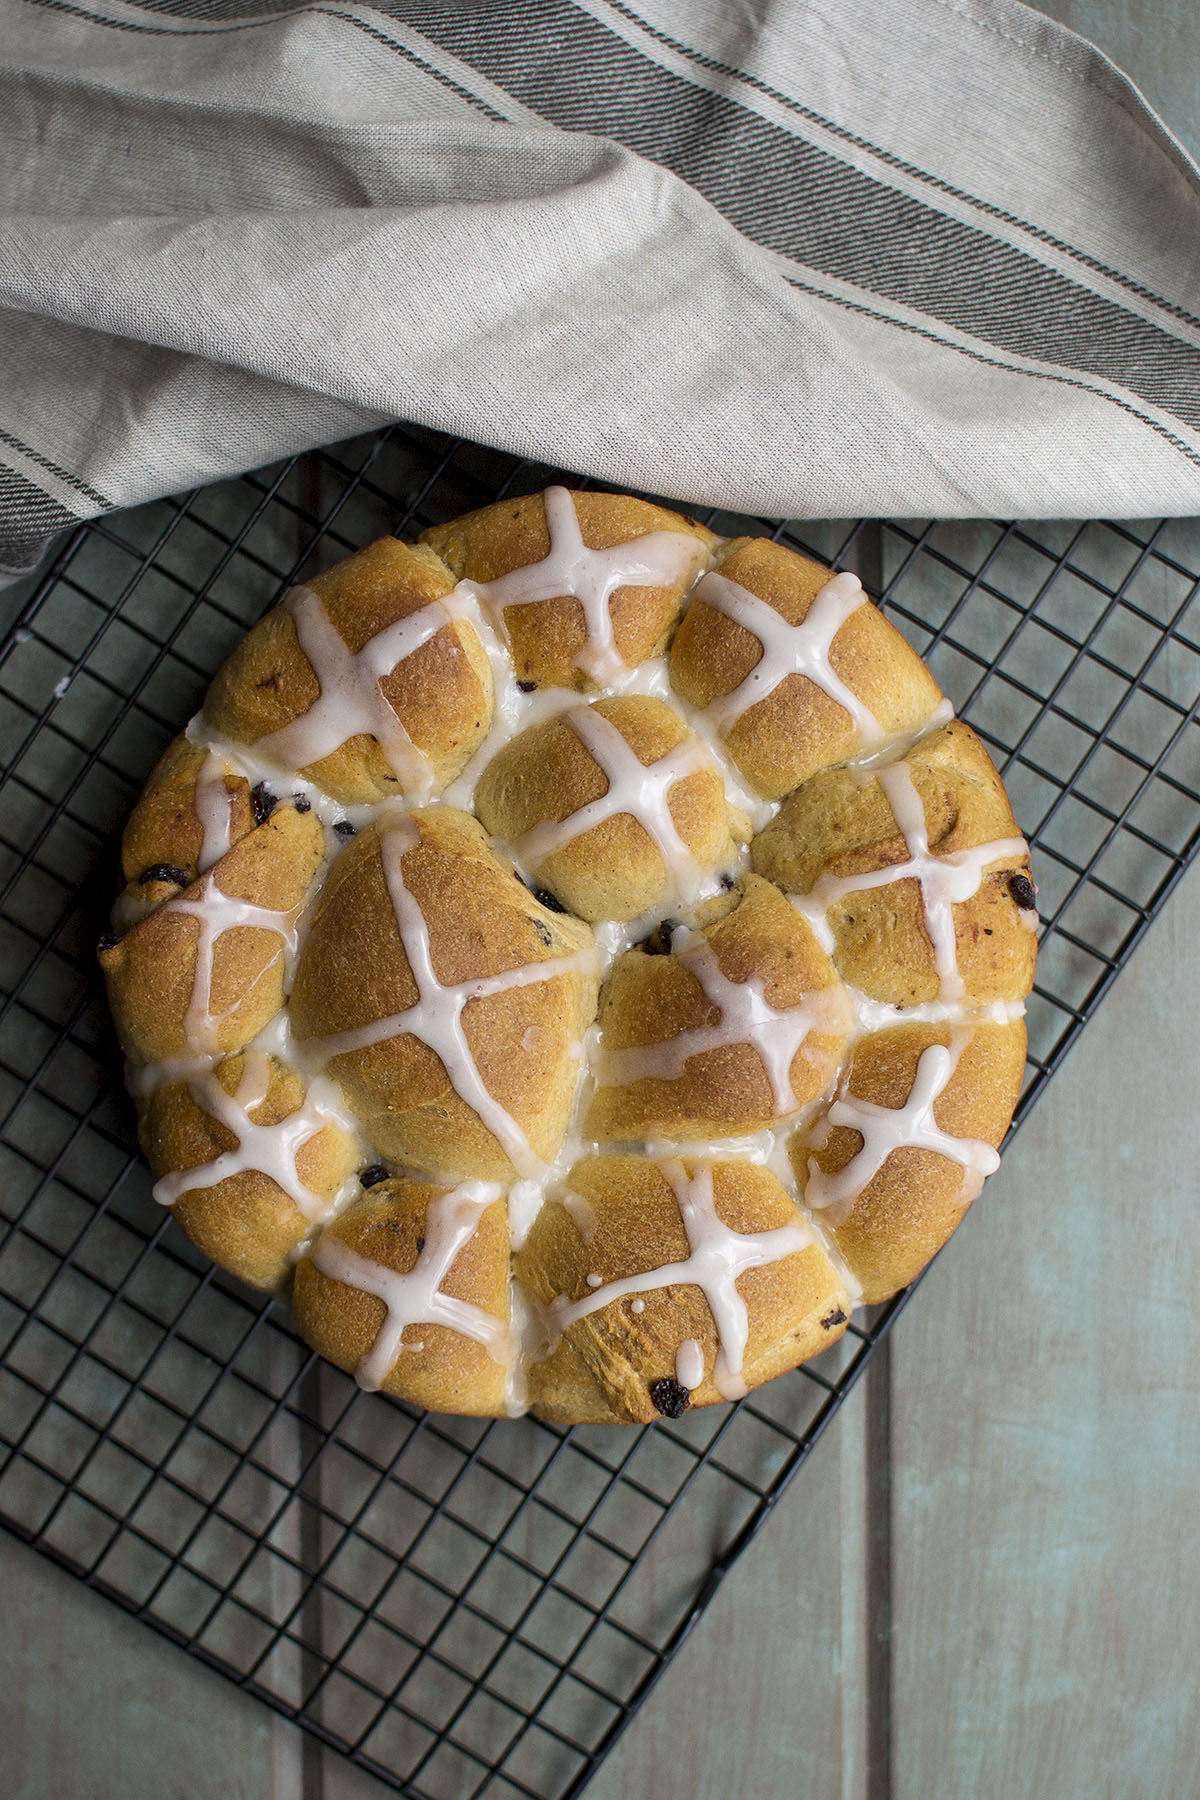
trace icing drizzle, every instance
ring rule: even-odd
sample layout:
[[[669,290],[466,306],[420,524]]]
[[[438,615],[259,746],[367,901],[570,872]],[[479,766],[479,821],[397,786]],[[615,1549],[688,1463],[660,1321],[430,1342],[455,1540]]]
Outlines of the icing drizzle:
[[[686,1389],[693,1391],[701,1385],[704,1373],[704,1358],[702,1348],[698,1340],[689,1338],[682,1341],[677,1350],[675,1368],[677,1381]]]
[[[203,838],[198,863],[198,873],[204,873],[231,849],[234,797],[226,787],[224,762],[210,749],[199,771],[195,789],[195,810],[202,828]]]
[[[488,583],[467,581],[459,584],[488,607],[502,628],[505,609],[568,596],[577,599],[583,609],[586,637],[573,662],[600,686],[619,677],[626,667],[616,647],[610,608],[611,596],[622,586],[666,587],[686,583],[705,559],[704,544],[687,534],[665,530],[653,532],[605,549],[593,550],[585,546],[571,493],[563,486],[552,486],[544,494],[545,519],[550,538],[550,550],[540,562],[517,569]]]
[[[767,698],[790,676],[802,674],[847,712],[866,749],[878,745],[885,736],[882,726],[861,700],[835,673],[831,664],[831,648],[841,626],[867,599],[858,578],[846,570],[832,577],[819,591],[801,623],[789,625],[774,608],[733,580],[718,573],[708,573],[696,588],[696,597],[755,635],[763,649],[758,663],[734,690],[713,700],[706,710],[719,729],[727,733],[750,708]]]
[[[810,1208],[826,1213],[834,1226],[844,1222],[861,1190],[871,1181],[894,1150],[905,1147],[931,1150],[960,1164],[963,1169],[963,1202],[975,1200],[985,1178],[999,1167],[1000,1156],[988,1143],[945,1133],[934,1119],[934,1105],[950,1082],[962,1054],[974,1033],[962,1029],[952,1032],[950,1046],[934,1045],[922,1051],[908,1099],[902,1108],[885,1107],[843,1091],[830,1107],[817,1133],[809,1140],[812,1148],[823,1148],[834,1126],[851,1127],[863,1137],[862,1147],[843,1169],[833,1173],[822,1172],[814,1158],[809,1157],[805,1201]]]
[[[531,828],[515,845],[518,855],[533,868],[582,834],[620,814],[630,814],[643,829],[659,853],[676,897],[694,901],[703,886],[706,872],[679,833],[669,808],[669,794],[677,782],[712,768],[700,744],[691,734],[659,759],[647,766],[640,761],[618,728],[594,708],[583,703],[562,714],[608,781],[606,794],[580,808],[561,821],[545,821]]]
[[[495,1361],[508,1364],[512,1338],[506,1321],[476,1305],[441,1292],[441,1286],[459,1253],[474,1234],[484,1211],[502,1196],[502,1187],[480,1181],[465,1181],[446,1193],[434,1196],[428,1203],[423,1230],[424,1242],[412,1271],[400,1273],[359,1254],[327,1232],[309,1252],[312,1263],[324,1274],[382,1300],[387,1311],[374,1341],[355,1371],[358,1384],[371,1391],[379,1389],[404,1351],[421,1351],[423,1343],[403,1343],[403,1333],[412,1324],[439,1324],[485,1345]]]
[[[795,1007],[778,1010],[766,999],[760,977],[734,982],[724,975],[710,943],[701,933],[680,925],[671,935],[672,951],[698,981],[706,998],[721,1010],[716,1024],[685,1029],[666,1042],[606,1052],[603,1063],[605,1085],[622,1085],[644,1079],[677,1080],[690,1058],[716,1048],[746,1042],[758,1052],[771,1087],[774,1116],[786,1116],[799,1108],[791,1082],[791,1065],[809,1034],[815,1030],[837,1031],[839,1010],[843,1010],[842,1030],[849,1027],[849,1005],[839,987],[817,990]]]
[[[811,1227],[799,1217],[783,1226],[753,1234],[735,1232],[717,1216],[713,1196],[713,1164],[700,1162],[690,1174],[682,1159],[669,1159],[658,1164],[674,1192],[691,1252],[687,1259],[608,1282],[577,1301],[559,1295],[546,1310],[546,1322],[555,1341],[570,1325],[621,1298],[676,1285],[696,1285],[704,1292],[716,1328],[719,1345],[712,1380],[724,1399],[738,1399],[747,1391],[742,1369],[749,1328],[746,1306],[735,1284],[745,1271],[770,1264],[808,1248],[815,1240]]]

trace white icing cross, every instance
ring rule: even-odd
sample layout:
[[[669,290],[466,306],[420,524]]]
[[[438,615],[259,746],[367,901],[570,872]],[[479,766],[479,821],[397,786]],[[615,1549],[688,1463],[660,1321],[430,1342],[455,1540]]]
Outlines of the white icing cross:
[[[559,1202],[568,1213],[581,1237],[588,1243],[594,1235],[597,1225],[597,1219],[594,1205],[583,1196],[568,1188],[557,1196]]]
[[[502,1196],[502,1187],[480,1181],[467,1181],[429,1201],[423,1229],[424,1242],[412,1271],[401,1273],[368,1259],[326,1233],[310,1252],[310,1259],[323,1274],[383,1300],[387,1313],[373,1344],[354,1372],[359,1385],[372,1392],[380,1387],[405,1350],[420,1351],[422,1343],[403,1344],[403,1331],[411,1324],[440,1324],[485,1345],[496,1362],[507,1363],[510,1351],[510,1333],[506,1321],[470,1303],[439,1291],[455,1260],[475,1232],[484,1211]]]
[[[545,821],[530,829],[515,847],[523,861],[533,868],[577,837],[617,815],[630,814],[643,829],[658,851],[677,898],[690,901],[697,898],[706,873],[678,832],[669,808],[669,793],[680,780],[712,767],[699,742],[690,735],[653,764],[643,765],[617,727],[591,706],[579,705],[562,714],[608,780],[607,793],[559,821]]]
[[[380,849],[389,893],[401,941],[419,997],[408,1009],[357,1028],[309,1041],[309,1049],[325,1060],[404,1034],[416,1036],[440,1059],[452,1086],[502,1146],[519,1175],[530,1179],[544,1175],[546,1168],[516,1120],[491,1094],[478,1071],[461,1019],[468,1002],[579,971],[589,953],[554,958],[453,985],[442,986],[434,972],[427,924],[416,900],[404,884],[401,865],[404,854],[419,841],[410,819],[402,815],[380,821]]]
[[[817,990],[796,1006],[779,1011],[766,999],[761,979],[752,975],[740,983],[728,979],[721,970],[715,952],[702,934],[680,925],[671,935],[672,951],[697,979],[706,997],[721,1010],[717,1024],[687,1028],[665,1042],[607,1052],[604,1058],[604,1086],[622,1085],[642,1079],[678,1079],[691,1057],[721,1046],[747,1042],[758,1052],[772,1090],[774,1116],[781,1116],[798,1110],[790,1074],[792,1062],[809,1034],[815,1030],[844,1031],[849,1025],[849,1001],[840,988]]]
[[[712,1164],[701,1163],[690,1177],[682,1160],[672,1159],[659,1164],[675,1195],[690,1249],[688,1259],[611,1281],[575,1302],[559,1295],[547,1308],[547,1321],[555,1339],[575,1322],[621,1298],[676,1285],[696,1285],[704,1292],[716,1327],[719,1345],[712,1379],[720,1394],[731,1401],[747,1392],[741,1369],[748,1335],[748,1310],[735,1285],[740,1275],[806,1249],[815,1241],[811,1228],[801,1218],[772,1230],[751,1234],[736,1233],[719,1218],[714,1206]],[[684,1343],[685,1373],[695,1374],[695,1358],[688,1354]]]
[[[215,874],[210,872],[202,879],[197,897],[182,895],[167,901],[161,911],[175,911],[199,919],[199,932],[195,948],[195,970],[192,995],[184,1022],[184,1035],[189,1049],[198,1054],[216,1054],[219,1050],[218,1034],[220,1025],[244,1000],[283,953],[287,959],[287,981],[297,946],[296,921],[303,902],[285,911],[275,911],[225,894],[217,884]],[[216,1017],[211,1013],[213,963],[216,941],[226,932],[240,926],[273,931],[283,939],[283,945],[227,1014]]]
[[[809,1141],[814,1149],[823,1148],[833,1126],[847,1126],[862,1135],[863,1146],[843,1169],[825,1174],[810,1156],[804,1202],[814,1210],[829,1211],[832,1224],[842,1224],[857,1197],[895,1149],[907,1147],[931,1150],[960,1164],[963,1169],[963,1201],[975,1199],[985,1178],[999,1166],[998,1152],[982,1141],[954,1136],[941,1130],[934,1119],[934,1105],[947,1086],[973,1033],[955,1030],[949,1047],[935,1044],[922,1052],[908,1099],[902,1108],[888,1108],[844,1092],[831,1105],[819,1130]]]
[[[215,753],[209,751],[198,773],[195,791],[194,808],[204,834],[198,864],[198,873],[204,873],[223,857],[231,847],[234,797],[227,788],[225,780],[225,765]]]
[[[885,735],[877,719],[832,669],[830,657],[834,639],[847,618],[867,600],[857,576],[841,571],[821,588],[801,623],[789,625],[774,608],[731,579],[714,572],[703,577],[695,596],[759,638],[763,653],[757,664],[733,691],[712,701],[706,710],[719,730],[727,732],[746,711],[773,693],[791,675],[802,674],[848,712],[865,748],[879,744]]]
[[[542,560],[486,583],[467,581],[459,584],[489,608],[502,628],[504,610],[567,596],[578,600],[584,612],[586,640],[574,658],[576,664],[600,686],[617,679],[626,667],[616,647],[609,604],[613,594],[623,586],[667,587],[687,582],[705,558],[704,546],[689,534],[660,530],[605,549],[593,550],[585,546],[571,493],[560,485],[546,489],[543,502],[551,549]]]
[[[702,1384],[704,1371],[704,1357],[702,1347],[698,1340],[689,1338],[682,1341],[677,1350],[675,1366],[676,1378],[680,1385],[692,1392]]]
[[[924,808],[906,762],[899,762],[877,771],[876,778],[887,798],[909,854],[906,862],[845,878],[821,875],[807,896],[791,896],[793,906],[807,919],[827,952],[835,941],[824,917],[828,907],[848,894],[912,878],[920,885],[925,923],[939,980],[939,998],[954,1003],[965,997],[965,985],[958,969],[953,907],[973,897],[980,887],[985,867],[993,862],[1029,854],[1023,837],[1002,839],[939,856],[930,854]]]
[[[968,1023],[1006,1025],[1014,1023],[1026,1015],[1026,1007],[1023,1001],[995,1000],[976,1004],[959,1000],[938,999],[909,1005],[876,1001],[860,991],[849,989],[855,1025],[859,1034],[872,1033],[902,1025],[941,1024],[963,1025]]]
[[[293,619],[300,648],[311,665],[320,687],[319,697],[304,714],[256,741],[254,750],[289,770],[306,768],[328,756],[350,739],[363,733],[375,737],[391,771],[404,786],[407,799],[423,799],[432,791],[433,773],[428,758],[418,749],[382,690],[381,681],[453,620],[451,609],[436,600],[383,629],[352,654],[315,591],[301,586],[290,591],[284,602]]]
[[[327,1202],[306,1185],[299,1176],[296,1158],[301,1147],[328,1127],[347,1124],[332,1083],[320,1078],[311,1086],[302,1106],[275,1125],[258,1125],[248,1116],[266,1099],[271,1079],[270,1060],[264,1052],[246,1051],[243,1074],[234,1095],[228,1094],[213,1070],[191,1076],[187,1082],[197,1106],[231,1131],[237,1140],[236,1149],[219,1154],[207,1164],[168,1174],[156,1183],[152,1194],[159,1205],[172,1206],[182,1192],[210,1186],[248,1170],[257,1170],[276,1182],[306,1217],[313,1220],[326,1210]]]

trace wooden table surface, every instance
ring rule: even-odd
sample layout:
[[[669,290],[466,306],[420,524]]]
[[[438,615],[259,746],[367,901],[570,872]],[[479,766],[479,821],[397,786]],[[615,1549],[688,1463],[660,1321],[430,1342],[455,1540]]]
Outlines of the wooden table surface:
[[[1200,1793],[1200,1507],[1200,1251],[1195,1225],[1200,1151],[1200,866],[1190,872],[1008,1154],[1005,1165],[641,1713],[591,1784],[588,1800],[819,1797],[823,1800],[1085,1800],[1189,1800]],[[0,1535],[6,1627],[0,1658],[1,1795],[11,1800],[379,1800],[388,1791],[12,1540]],[[1200,145],[1200,35],[1191,0],[1059,0],[1045,9],[1107,48],[1193,150]]]

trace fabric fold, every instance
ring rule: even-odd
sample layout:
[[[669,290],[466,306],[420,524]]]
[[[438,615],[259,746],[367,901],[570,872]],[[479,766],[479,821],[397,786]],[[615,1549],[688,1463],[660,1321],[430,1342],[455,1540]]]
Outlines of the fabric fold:
[[[1100,53],[1017,3],[857,0],[725,8],[704,0],[513,0],[503,7],[424,0],[260,12],[237,0],[51,5],[49,0],[0,1],[0,568],[26,567],[40,537],[76,519],[232,473],[392,419],[406,419],[665,497],[773,516],[1132,516],[1200,511],[1200,178],[1183,151]]]

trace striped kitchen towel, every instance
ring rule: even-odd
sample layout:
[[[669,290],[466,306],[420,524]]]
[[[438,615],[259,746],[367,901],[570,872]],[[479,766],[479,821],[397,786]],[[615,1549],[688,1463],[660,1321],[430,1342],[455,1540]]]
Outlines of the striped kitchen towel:
[[[19,570],[61,526],[398,418],[423,423],[621,485],[770,516],[946,515],[1115,516],[1200,512],[1200,172],[1127,82],[1095,49],[1012,0],[281,0],[0,0],[0,565]]]

